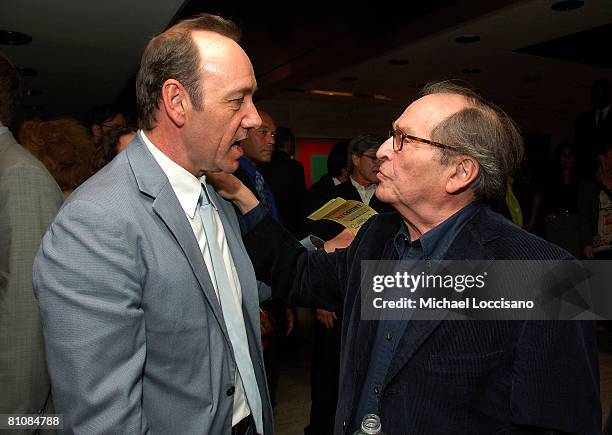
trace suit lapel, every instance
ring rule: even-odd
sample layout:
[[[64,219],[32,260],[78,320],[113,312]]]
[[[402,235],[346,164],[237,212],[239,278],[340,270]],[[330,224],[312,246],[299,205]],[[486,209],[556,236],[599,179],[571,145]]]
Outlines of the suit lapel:
[[[154,198],[152,207],[154,211],[164,223],[172,234],[183,252],[212,311],[215,316],[228,343],[230,343],[221,308],[196,239],[173,189],[167,178],[153,157],[148,151],[145,145],[137,135],[136,139],[130,143],[126,152],[141,193]]]

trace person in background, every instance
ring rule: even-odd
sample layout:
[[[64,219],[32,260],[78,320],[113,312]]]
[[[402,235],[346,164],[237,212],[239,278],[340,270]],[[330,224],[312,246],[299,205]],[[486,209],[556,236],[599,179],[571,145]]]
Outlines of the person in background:
[[[89,110],[85,117],[85,124],[89,130],[96,149],[95,153],[92,159],[93,171],[95,172],[107,163],[111,145],[111,133],[118,127],[125,125],[127,121],[125,116],[121,109],[117,106],[112,104],[105,104],[96,106]]]
[[[43,235],[59,209],[63,200],[62,192],[45,166],[18,143],[10,130],[18,105],[21,90],[17,69],[0,51],[0,391],[0,414],[10,415],[35,414],[45,415],[54,413],[50,381],[46,365],[46,358],[40,317],[32,286],[32,264]],[[35,433],[35,430],[25,430],[19,433]]]
[[[240,166],[234,174],[257,196],[274,218],[280,222],[284,222],[284,217],[281,213],[277,204],[275,193],[268,184],[262,173],[261,167],[271,161],[274,150],[276,131],[276,124],[269,114],[260,110],[261,126],[257,129],[251,129],[241,144],[245,154],[240,158]],[[290,335],[293,330],[295,321],[295,314],[292,308],[287,306],[277,297],[262,303],[263,316],[268,319],[274,328],[263,337],[265,365],[271,401],[275,405],[277,396],[279,373],[279,360],[283,338]]]
[[[590,90],[592,109],[579,116],[576,120],[575,127],[574,142],[576,146],[576,162],[579,175],[583,178],[591,176],[598,166],[598,147],[605,143],[612,141],[612,113],[610,113],[611,105],[610,82],[606,79],[600,79],[592,83]]]
[[[547,240],[565,249],[577,258],[582,256],[582,248],[580,231],[582,224],[578,208],[580,183],[578,176],[578,169],[576,165],[576,154],[572,143],[563,143],[558,146],[554,153],[553,168],[549,173],[543,190],[541,212],[544,217],[544,235]]]
[[[22,123],[18,135],[23,146],[44,163],[59,185],[66,197],[93,174],[90,162],[92,157],[95,153],[95,147],[85,127],[74,118],[65,117],[45,121],[38,119],[29,120]]]
[[[286,127],[277,127],[274,145],[275,149],[269,162],[261,164],[261,171],[274,196],[283,224],[292,234],[299,238],[306,234],[303,226],[304,203],[306,192],[306,185],[303,164],[294,158],[295,150],[295,137],[292,131]]]
[[[316,182],[311,185],[306,194],[306,215],[315,211],[331,199],[333,199],[333,191],[336,186],[347,181],[349,176],[347,165],[347,158],[349,141],[338,141],[331,149],[328,155],[326,164],[327,168],[327,173],[323,174]]]
[[[110,137],[110,141],[108,161],[110,162],[116,155],[125,150],[130,142],[136,137],[137,133],[137,128],[130,125],[124,125],[116,128],[111,132]]]

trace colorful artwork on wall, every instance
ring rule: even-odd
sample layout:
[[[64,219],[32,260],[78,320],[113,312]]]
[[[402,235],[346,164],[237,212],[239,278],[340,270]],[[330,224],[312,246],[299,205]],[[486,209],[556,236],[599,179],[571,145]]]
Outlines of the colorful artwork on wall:
[[[329,152],[335,143],[342,139],[298,139],[296,145],[296,158],[303,164],[304,168],[307,187],[309,187],[327,172],[326,163]]]

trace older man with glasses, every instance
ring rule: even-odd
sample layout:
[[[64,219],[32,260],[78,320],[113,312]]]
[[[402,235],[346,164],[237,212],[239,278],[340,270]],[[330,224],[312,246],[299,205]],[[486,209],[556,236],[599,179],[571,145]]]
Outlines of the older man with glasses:
[[[503,194],[506,177],[519,162],[524,149],[518,128],[507,114],[471,90],[450,81],[429,85],[393,124],[393,134],[379,149],[376,156],[381,159],[376,196],[394,207],[397,213],[380,214],[366,222],[348,248],[329,253],[305,251],[265,214],[265,210],[235,180],[223,179],[225,196],[236,201],[250,229],[244,240],[259,278],[271,282],[274,289],[292,289],[280,295],[290,301],[332,310],[344,307],[340,385],[335,427],[335,434],[352,433],[366,414],[378,414],[386,434],[500,433],[513,434],[551,433],[593,434],[601,432],[601,414],[595,332],[593,322],[510,320],[475,321],[425,320],[362,320],[362,260],[560,260],[572,258],[567,252],[528,233],[492,211],[485,203]],[[334,241],[324,246],[329,251],[339,244]]]

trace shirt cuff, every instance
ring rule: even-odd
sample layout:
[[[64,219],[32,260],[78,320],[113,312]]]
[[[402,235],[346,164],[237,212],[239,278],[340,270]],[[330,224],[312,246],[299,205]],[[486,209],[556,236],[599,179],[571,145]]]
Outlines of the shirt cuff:
[[[257,224],[263,220],[267,213],[265,206],[261,202],[257,206],[247,213],[242,216],[241,223],[243,234],[250,232]]]
[[[323,249],[324,244],[323,240],[313,235],[310,235],[301,240],[300,239],[300,244],[309,251],[312,251],[319,250]]]

